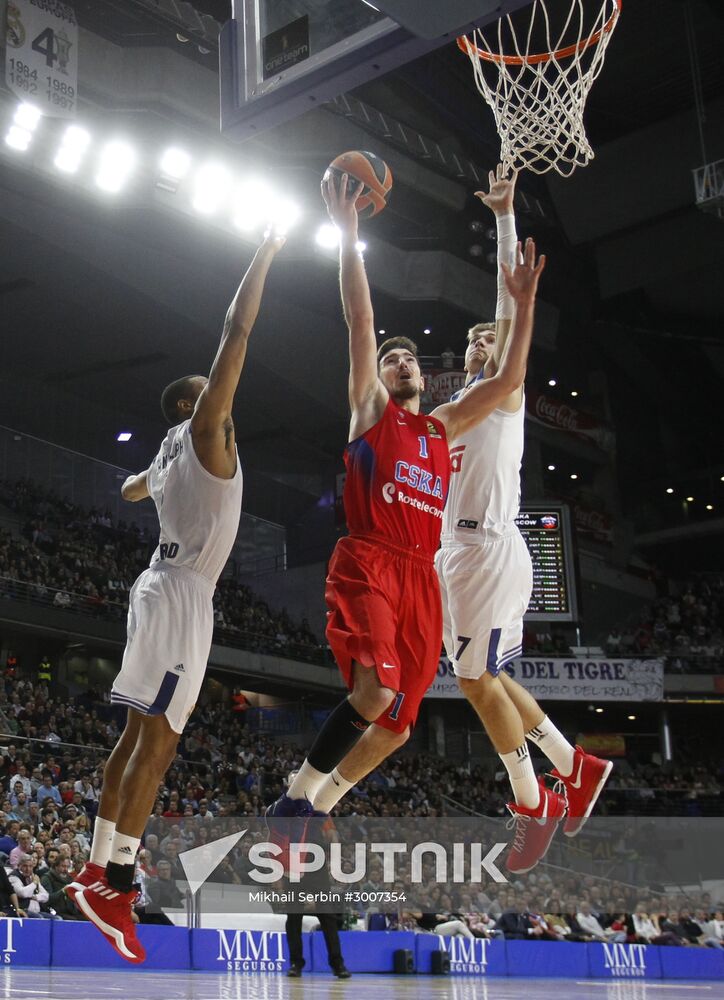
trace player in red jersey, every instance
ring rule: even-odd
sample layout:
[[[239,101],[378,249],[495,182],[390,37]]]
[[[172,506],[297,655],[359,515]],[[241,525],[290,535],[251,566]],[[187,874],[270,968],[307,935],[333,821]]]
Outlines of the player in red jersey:
[[[438,547],[450,470],[448,443],[481,421],[523,382],[532,333],[535,292],[546,259],[535,262],[535,245],[529,240],[516,268],[506,270],[507,287],[518,306],[498,374],[479,383],[459,400],[441,405],[429,417],[419,413],[423,381],[414,343],[400,336],[386,341],[377,351],[372,304],[362,257],[358,250],[356,195],[347,196],[347,175],[343,175],[338,186],[325,176],[323,194],[332,220],[341,233],[340,266],[342,301],[349,331],[351,424],[345,459],[348,472],[343,496],[350,535],[338,542],[330,563],[326,592],[328,611],[327,637],[350,693],[329,715],[288,791],[267,810],[268,817],[303,817],[328,811],[355,784],[407,740],[418,713],[420,701],[434,678],[441,648],[442,628],[440,592],[432,560]]]

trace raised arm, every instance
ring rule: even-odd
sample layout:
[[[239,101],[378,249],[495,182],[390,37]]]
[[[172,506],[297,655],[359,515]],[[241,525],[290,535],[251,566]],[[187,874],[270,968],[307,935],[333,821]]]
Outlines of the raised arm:
[[[213,475],[223,478],[233,478],[236,465],[234,430],[231,416],[234,397],[246,356],[248,340],[257,317],[268,271],[276,254],[285,243],[284,236],[267,235],[255,255],[227,311],[220,344],[211,369],[208,382],[198,398],[191,422],[194,449],[203,466]]]
[[[499,369],[510,330],[515,304],[507,288],[501,264],[513,265],[517,242],[516,226],[514,212],[514,198],[517,173],[507,178],[501,164],[498,164],[495,172],[489,172],[489,190],[476,192],[476,196],[492,211],[496,218],[498,270],[497,275],[496,330],[496,343],[492,354],[485,366],[485,373],[487,377],[494,375]],[[518,409],[522,400],[522,388],[515,391],[508,400],[503,401],[502,408],[514,411]]]
[[[511,268],[506,263],[501,264],[508,291],[515,302],[515,312],[510,332],[498,372],[492,377],[479,381],[456,401],[442,405],[432,412],[445,423],[448,440],[454,440],[483,420],[509,396],[523,385],[532,335],[535,297],[539,279],[545,265],[545,256],[541,256],[536,264],[535,245],[532,239],[527,239],[522,261]],[[517,245],[516,256],[520,255],[520,245]]]
[[[147,486],[147,478],[148,470],[136,475],[129,476],[124,482],[121,488],[121,494],[123,499],[130,502],[136,502],[148,498],[149,494]]]
[[[350,358],[349,397],[351,412],[350,439],[354,439],[380,419],[389,395],[378,378],[377,349],[374,328],[374,317],[368,282],[361,253],[357,248],[358,238],[358,220],[356,204],[361,188],[352,196],[347,196],[348,178],[344,173],[337,186],[332,175],[325,175],[322,184],[322,192],[331,220],[340,231],[340,280],[343,309],[349,332],[349,354]]]

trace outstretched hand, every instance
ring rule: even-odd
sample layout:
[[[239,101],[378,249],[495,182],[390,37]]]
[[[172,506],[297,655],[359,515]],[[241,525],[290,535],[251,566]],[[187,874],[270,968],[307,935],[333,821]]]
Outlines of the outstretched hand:
[[[278,253],[286,243],[286,235],[273,231],[275,229],[271,228],[264,233],[264,239],[261,247],[268,250],[274,254]]]
[[[546,256],[542,254],[536,263],[536,248],[533,239],[529,237],[525,242],[525,248],[521,253],[521,243],[517,243],[516,252],[517,264],[512,268],[504,262],[499,263],[502,270],[507,290],[516,303],[531,301],[535,298],[538,282],[546,263]]]
[[[322,195],[331,221],[340,231],[356,235],[358,219],[356,203],[363,189],[362,185],[353,178],[351,184],[357,184],[357,189],[350,194],[347,190],[351,188],[349,174],[343,173],[339,178],[330,169],[324,175],[321,186]]]
[[[489,170],[489,191],[475,191],[476,196],[497,215],[503,215],[512,214],[514,210],[513,206],[517,173],[513,172],[510,178],[506,177],[507,171],[500,162],[496,168],[495,172]]]

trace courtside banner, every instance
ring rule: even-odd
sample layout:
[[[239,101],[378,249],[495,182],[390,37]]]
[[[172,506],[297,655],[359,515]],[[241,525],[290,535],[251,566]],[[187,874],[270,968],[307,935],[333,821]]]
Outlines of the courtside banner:
[[[662,975],[660,956],[667,949],[657,946],[625,942],[621,943],[606,942],[587,944],[589,960],[590,974],[594,979],[630,980],[649,979],[660,979]]]
[[[231,973],[279,974],[288,967],[289,958],[286,935],[283,931],[232,930],[233,929],[196,929],[191,932],[192,967],[197,970]],[[302,936],[305,967],[309,972],[311,966],[310,935],[306,932]]]
[[[724,950],[720,949],[676,947],[660,948],[661,956],[662,978],[667,979],[698,980],[715,980],[721,983],[724,979]]]
[[[401,949],[415,951],[415,933],[403,931],[348,931],[340,933],[340,945],[346,966],[352,971],[362,973],[390,973],[394,971],[394,951]],[[312,967],[315,973],[329,971],[329,962],[323,934],[318,930],[309,935],[312,953]]]
[[[0,960],[5,968],[12,966],[48,966],[51,962],[51,925],[60,922],[40,919],[16,918],[0,918]]]
[[[506,947],[509,976],[541,978],[545,977],[558,978],[563,974],[568,978],[587,978],[589,974],[589,966],[587,948],[585,944],[561,941],[553,943],[549,941],[538,941],[534,940],[506,940]]]
[[[664,692],[664,662],[659,659],[555,658],[527,657],[514,660],[504,670],[538,700],[576,700],[599,701],[662,701]],[[441,656],[436,677],[427,693],[428,698],[462,698],[452,664],[446,656]]]
[[[428,974],[432,972],[432,954],[441,950],[450,960],[450,974],[457,975],[488,977],[501,977],[509,974],[506,953],[506,943],[503,939],[467,938],[459,935],[447,937],[435,934],[417,934],[415,942],[416,972]]]
[[[53,967],[103,969],[107,968],[139,971],[158,970],[169,970],[182,971],[191,969],[190,938],[187,928],[171,926],[142,925],[137,928],[138,936],[147,953],[146,961],[138,965],[131,965],[119,956],[115,951],[101,936],[96,928],[90,923],[78,921],[53,921],[52,963]]]

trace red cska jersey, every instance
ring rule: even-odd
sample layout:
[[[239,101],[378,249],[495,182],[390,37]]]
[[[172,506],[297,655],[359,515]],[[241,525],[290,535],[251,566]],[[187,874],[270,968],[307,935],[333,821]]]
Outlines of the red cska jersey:
[[[364,434],[348,444],[344,455],[347,473],[344,491],[344,508],[350,533],[376,536],[433,558],[438,548],[450,474],[450,458],[444,425],[434,417],[411,413],[390,399],[380,420]]]

